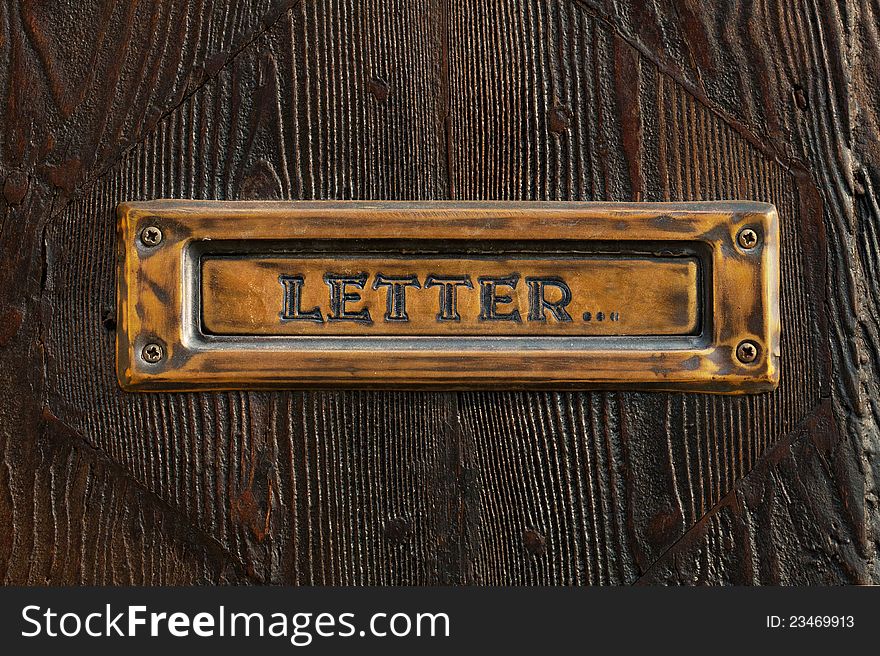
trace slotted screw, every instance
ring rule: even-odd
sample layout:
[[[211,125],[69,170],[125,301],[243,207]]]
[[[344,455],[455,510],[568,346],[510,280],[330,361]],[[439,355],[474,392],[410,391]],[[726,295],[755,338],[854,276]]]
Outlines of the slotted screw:
[[[157,363],[163,359],[164,355],[164,350],[162,346],[156,343],[149,343],[143,347],[141,354],[144,361],[153,364]]]

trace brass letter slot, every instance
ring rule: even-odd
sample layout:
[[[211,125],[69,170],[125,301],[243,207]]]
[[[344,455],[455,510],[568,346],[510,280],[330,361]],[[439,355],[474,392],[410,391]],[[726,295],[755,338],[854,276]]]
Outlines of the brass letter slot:
[[[229,202],[160,200],[119,205],[120,264],[117,354],[119,383],[127,390],[175,390],[290,387],[477,388],[643,388],[742,393],[772,390],[778,382],[779,321],[778,296],[779,239],[776,210],[770,205],[752,202],[664,204],[521,202]]]

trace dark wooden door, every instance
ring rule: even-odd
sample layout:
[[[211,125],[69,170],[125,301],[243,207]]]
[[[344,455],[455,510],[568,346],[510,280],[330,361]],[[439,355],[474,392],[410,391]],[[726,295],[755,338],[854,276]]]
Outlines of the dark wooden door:
[[[9,2],[0,7],[0,553],[0,580],[11,583],[578,584],[655,583],[831,583],[875,580],[877,534],[878,302],[880,143],[877,138],[878,16],[872,3],[578,0],[330,0],[164,3],[95,2]],[[117,388],[113,357],[117,202],[161,197],[212,199],[474,199],[645,200],[752,199],[776,204],[782,224],[782,383],[775,393],[746,397],[630,392],[252,392],[127,394]]]

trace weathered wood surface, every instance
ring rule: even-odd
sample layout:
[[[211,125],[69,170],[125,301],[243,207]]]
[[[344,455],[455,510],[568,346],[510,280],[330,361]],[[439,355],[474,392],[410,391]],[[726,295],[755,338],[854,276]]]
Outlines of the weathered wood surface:
[[[1,7],[0,80],[4,117],[0,131],[0,523],[0,574],[6,583],[115,582],[465,583],[838,582],[875,579],[877,518],[872,453],[877,448],[878,259],[877,23],[869,8],[852,4],[743,6],[562,0],[370,2],[304,0],[292,3],[84,7],[80,2],[39,14],[31,5]],[[777,204],[783,230],[783,381],[777,393],[741,399],[654,393],[479,393],[301,392],[132,395],[117,389],[113,364],[116,202],[159,197],[201,198],[564,199],[627,200],[755,199]]]

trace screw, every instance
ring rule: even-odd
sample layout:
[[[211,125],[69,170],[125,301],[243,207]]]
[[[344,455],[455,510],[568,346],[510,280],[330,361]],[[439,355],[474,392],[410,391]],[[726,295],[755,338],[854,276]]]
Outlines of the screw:
[[[142,350],[141,354],[144,361],[153,364],[157,363],[163,359],[164,355],[164,350],[162,346],[156,343],[147,343]]]
[[[744,364],[750,364],[756,361],[758,356],[759,348],[757,344],[747,340],[740,343],[737,347],[736,352],[736,356],[739,361]]]
[[[148,247],[155,247],[162,241],[163,235],[160,229],[155,226],[147,226],[142,231],[140,237],[143,244]]]
[[[749,250],[755,247],[758,243],[758,236],[755,230],[747,227],[742,229],[737,236],[737,243],[744,249]]]

